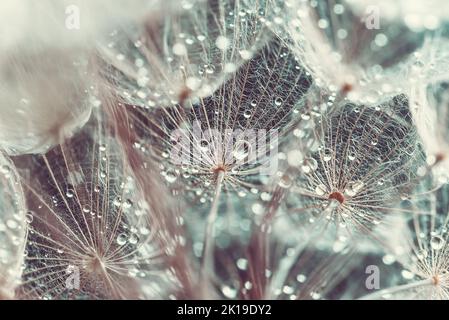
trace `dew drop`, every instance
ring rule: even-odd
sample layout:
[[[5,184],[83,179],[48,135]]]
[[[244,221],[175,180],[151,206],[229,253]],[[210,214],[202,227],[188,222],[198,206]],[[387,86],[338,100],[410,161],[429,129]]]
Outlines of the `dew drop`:
[[[169,183],[172,183],[176,181],[177,179],[177,174],[173,171],[167,171],[165,176],[165,180]]]
[[[89,205],[85,204],[87,205],[84,205],[82,209],[85,214],[90,213],[91,209]]]
[[[217,47],[221,50],[226,50],[230,45],[230,40],[227,38],[223,36],[218,36],[215,43]]]
[[[200,150],[203,151],[203,152],[208,151],[209,147],[209,142],[205,139],[201,139],[199,143],[200,147]]]
[[[223,294],[226,298],[231,299],[235,298],[237,295],[237,290],[234,289],[228,286],[223,286],[223,288],[221,290]]]
[[[281,106],[283,101],[282,98],[278,97],[276,97],[274,101],[275,105],[277,106]]]
[[[27,213],[25,217],[25,219],[26,223],[31,224],[34,218],[33,214],[31,211]]]
[[[72,189],[68,188],[66,191],[66,194],[67,198],[73,198],[74,194],[74,191]]]
[[[317,169],[318,168],[318,164],[316,160],[312,158],[309,158],[304,160],[302,165],[301,168],[304,173],[309,173]]]
[[[251,149],[251,145],[247,141],[243,140],[241,140],[236,143],[236,146],[233,152],[233,154],[236,160],[240,161],[246,158],[248,155]]]
[[[323,156],[323,160],[326,162],[330,161],[332,158],[332,150],[328,148],[325,148],[324,151]]]
[[[0,167],[0,171],[4,176],[8,178],[11,171],[11,169],[8,165],[4,165]]]
[[[427,250],[423,249],[419,250],[416,254],[416,256],[419,260],[423,260],[427,258],[428,254]]]
[[[119,196],[117,196],[113,201],[113,205],[117,207],[120,207],[122,204],[122,198]]]
[[[126,243],[128,239],[127,234],[123,233],[122,233],[117,236],[117,240],[116,240],[119,245],[123,245],[126,244]]]
[[[138,243],[139,239],[137,235],[135,234],[131,234],[128,240],[129,243],[134,245]]]
[[[322,196],[326,193],[327,189],[325,185],[323,184],[319,184],[315,189],[316,194],[320,196]]]
[[[444,247],[445,243],[444,239],[440,236],[433,236],[430,243],[433,250],[440,250]]]
[[[287,189],[288,188],[292,185],[292,181],[290,177],[288,175],[284,175],[279,181],[278,183],[279,187]]]
[[[261,204],[256,202],[256,203],[253,204],[251,208],[254,214],[259,215],[263,213],[264,212],[264,208]]]
[[[306,281],[307,277],[303,274],[298,274],[296,278],[296,280],[300,283],[304,283]]]

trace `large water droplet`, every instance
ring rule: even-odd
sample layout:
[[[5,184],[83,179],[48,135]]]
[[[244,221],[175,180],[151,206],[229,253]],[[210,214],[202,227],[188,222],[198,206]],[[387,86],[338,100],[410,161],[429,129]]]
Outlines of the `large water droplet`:
[[[117,236],[117,240],[116,240],[119,245],[123,245],[127,243],[128,237],[126,233],[121,233]]]
[[[444,239],[440,236],[433,236],[430,243],[433,250],[440,250],[444,247],[445,243]]]

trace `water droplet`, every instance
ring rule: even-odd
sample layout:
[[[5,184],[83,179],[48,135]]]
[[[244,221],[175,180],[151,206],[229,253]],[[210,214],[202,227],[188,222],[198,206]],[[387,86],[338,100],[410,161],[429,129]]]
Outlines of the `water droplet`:
[[[271,200],[272,197],[270,193],[268,192],[262,192],[260,196],[261,200],[263,201],[267,201]]]
[[[184,44],[180,43],[176,43],[173,47],[173,53],[176,55],[180,56],[185,55],[187,54],[187,50]]]
[[[113,205],[117,207],[120,207],[122,204],[122,198],[119,196],[117,196],[113,201]]]
[[[126,233],[122,233],[118,235],[117,240],[116,240],[119,245],[123,245],[127,243],[128,237]]]
[[[209,142],[205,139],[201,139],[199,143],[200,147],[200,150],[204,152],[208,151],[209,147]]]
[[[10,174],[11,170],[11,168],[7,165],[3,165],[2,167],[1,165],[0,171],[3,175],[4,174],[5,177],[8,178]]]
[[[31,224],[34,218],[33,214],[34,213],[30,211],[26,214],[25,219],[26,223]]]
[[[329,148],[325,148],[323,154],[323,160],[326,162],[330,161],[332,158],[332,150]]]
[[[440,236],[433,236],[430,243],[433,250],[440,250],[444,247],[445,243],[444,239]]]
[[[281,106],[283,101],[282,98],[278,97],[276,97],[274,101],[275,105],[277,106]]]
[[[128,240],[129,243],[134,245],[138,243],[139,239],[137,235],[135,234],[131,234]]]
[[[66,196],[69,198],[73,198],[74,194],[74,193],[73,189],[69,188],[66,190]]]
[[[230,45],[231,44],[229,39],[223,36],[218,36],[215,43],[217,47],[221,50],[226,50]]]
[[[263,213],[264,211],[264,206],[257,202],[253,204],[251,208],[254,214],[259,215]]]
[[[315,189],[316,194],[320,196],[323,196],[327,191],[327,189],[325,185],[323,184],[319,184]]]
[[[360,181],[355,181],[357,182],[352,182],[348,184],[347,188],[345,190],[345,194],[351,197],[355,196],[359,191],[361,191],[364,186],[364,183]]]
[[[299,283],[304,283],[306,281],[307,277],[303,274],[298,274],[296,278]]]
[[[249,119],[251,116],[252,112],[249,110],[245,110],[243,114],[244,118]]]
[[[251,59],[252,55],[251,51],[247,50],[242,50],[239,52],[241,57],[243,58],[241,59],[247,60]]]
[[[231,299],[235,298],[237,295],[237,290],[234,289],[228,286],[223,286],[222,290],[221,290],[223,294],[226,298]]]
[[[18,227],[18,223],[14,220],[10,219],[6,221],[6,226],[11,229],[16,229]]]
[[[239,258],[236,263],[238,268],[241,270],[246,270],[248,266],[248,260],[243,258]]]
[[[130,209],[133,205],[133,201],[130,199],[126,199],[126,200],[123,205],[124,208],[126,209]]]
[[[177,180],[177,176],[176,172],[172,171],[167,171],[165,177],[165,178],[168,183],[172,183],[176,181]]]
[[[90,213],[91,209],[89,205],[85,204],[87,205],[84,205],[82,209],[85,214]]]
[[[240,161],[246,158],[249,154],[251,149],[251,145],[247,141],[243,140],[241,140],[236,143],[236,144],[233,154],[236,160]]]
[[[304,173],[309,173],[317,169],[318,168],[318,164],[316,160],[312,158],[308,158],[304,160],[302,165],[301,168]]]
[[[278,185],[282,188],[288,188],[292,185],[292,181],[291,179],[288,175],[284,175],[279,181]]]
[[[252,100],[250,104],[252,107],[256,107],[257,105],[257,101],[256,100]]]

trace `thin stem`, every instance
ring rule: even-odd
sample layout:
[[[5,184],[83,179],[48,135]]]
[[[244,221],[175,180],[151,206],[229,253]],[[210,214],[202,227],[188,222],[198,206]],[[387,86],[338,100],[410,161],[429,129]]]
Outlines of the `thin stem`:
[[[423,279],[425,280],[418,281],[408,284],[395,286],[382,290],[374,292],[374,293],[363,296],[357,300],[374,300],[378,299],[387,294],[390,294],[410,289],[425,286],[435,285],[435,281],[432,279]]]
[[[201,288],[204,298],[204,293],[206,292],[209,278],[209,276],[212,272],[214,268],[213,266],[214,230],[214,225],[218,215],[218,209],[219,201],[223,183],[225,172],[220,169],[217,174],[214,197],[212,203],[207,219],[206,230],[204,238],[203,246],[203,250],[201,270],[200,279],[201,277]]]

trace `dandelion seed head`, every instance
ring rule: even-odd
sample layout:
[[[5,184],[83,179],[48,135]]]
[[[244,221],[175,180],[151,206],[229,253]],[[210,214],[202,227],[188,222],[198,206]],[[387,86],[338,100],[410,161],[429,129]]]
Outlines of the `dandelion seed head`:
[[[81,132],[63,144],[40,156],[34,156],[30,159],[24,156],[15,160],[19,164],[26,163],[33,178],[29,180],[23,178],[29,205],[33,209],[32,220],[26,248],[27,252],[23,281],[17,295],[29,298],[64,299],[68,298],[89,299],[134,298],[157,298],[165,295],[175,276],[164,270],[164,256],[170,257],[176,245],[176,238],[166,242],[163,230],[159,230],[156,220],[150,215],[151,205],[146,201],[119,145],[104,131],[104,127],[93,121]],[[78,179],[67,179],[73,174],[78,175]]]
[[[10,299],[14,297],[14,291],[20,281],[21,271],[21,267],[23,260],[23,252],[27,228],[26,211],[25,203],[22,190],[20,186],[17,174],[13,165],[3,154],[0,154],[0,251],[0,299]]]
[[[339,107],[334,108],[315,120],[315,124],[309,134],[296,142],[300,147],[309,140],[318,140],[319,148],[304,159],[294,186],[290,189],[292,197],[299,197],[299,205],[290,209],[292,213],[298,211],[295,215],[309,218],[309,214],[322,220],[332,220],[339,229],[346,230],[346,233],[353,235],[359,230],[363,234],[369,234],[382,220],[384,215],[395,213],[395,208],[399,209],[402,194],[415,184],[418,179],[414,168],[424,161],[424,156],[416,140],[416,133],[410,122],[410,114],[407,115],[407,103],[400,107],[402,97],[398,97],[392,102],[393,110],[389,104],[378,108],[363,106],[355,106],[345,102]]]

